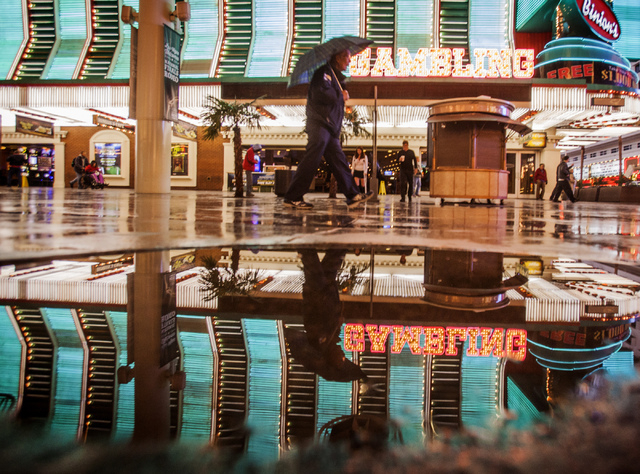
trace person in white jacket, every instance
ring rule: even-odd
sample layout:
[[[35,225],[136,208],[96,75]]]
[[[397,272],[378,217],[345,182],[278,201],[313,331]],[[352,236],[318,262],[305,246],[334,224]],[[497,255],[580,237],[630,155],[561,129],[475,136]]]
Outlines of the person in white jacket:
[[[358,147],[356,150],[356,154],[353,157],[351,167],[351,171],[354,178],[355,184],[359,187],[360,193],[366,193],[366,186],[368,170],[368,159],[362,147]]]

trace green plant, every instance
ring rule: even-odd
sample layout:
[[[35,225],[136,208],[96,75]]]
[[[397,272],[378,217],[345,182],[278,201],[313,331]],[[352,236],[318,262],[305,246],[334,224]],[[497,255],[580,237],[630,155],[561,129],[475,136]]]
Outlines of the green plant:
[[[207,96],[203,105],[204,111],[201,116],[205,125],[204,140],[212,140],[218,137],[222,131],[223,127],[229,127],[233,133],[234,155],[234,171],[236,179],[236,184],[235,197],[243,197],[242,163],[243,159],[242,150],[241,125],[251,129],[256,128],[260,130],[261,126],[260,122],[263,117],[258,111],[254,105],[258,98],[248,103],[232,102],[227,102],[212,96]]]
[[[620,174],[617,178],[617,182],[618,186],[622,186],[630,182],[632,180],[623,174]]]
[[[603,177],[595,177],[593,178],[592,179],[592,186],[601,186],[604,182],[605,178]]]
[[[218,266],[218,262],[213,257],[207,256],[202,259],[203,265],[205,269],[204,273],[200,276],[199,283],[201,284],[200,291],[204,293],[204,301],[210,301],[221,296],[238,295],[246,295],[250,293],[261,280],[261,270],[247,269],[239,270],[232,267],[222,267]]]

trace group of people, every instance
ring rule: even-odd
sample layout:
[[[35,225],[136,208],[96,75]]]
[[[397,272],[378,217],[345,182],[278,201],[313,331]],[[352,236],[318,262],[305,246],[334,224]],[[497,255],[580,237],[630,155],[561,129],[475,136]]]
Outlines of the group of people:
[[[557,168],[556,173],[556,185],[551,193],[550,200],[553,202],[558,202],[563,192],[572,203],[577,201],[574,195],[572,184],[573,174],[571,169],[568,165],[569,156],[564,156]],[[534,182],[536,186],[536,200],[543,200],[546,186],[548,183],[547,173],[544,164],[540,164],[534,175]]]
[[[74,179],[70,181],[70,186],[72,189],[77,182],[78,188],[82,189],[86,187],[91,187],[91,183],[95,183],[100,187],[106,186],[101,168],[96,164],[98,163],[94,160],[90,162],[86,156],[84,151],[81,151],[79,155],[72,160],[72,166],[76,175]],[[84,180],[85,176],[89,177],[91,179],[88,183]]]

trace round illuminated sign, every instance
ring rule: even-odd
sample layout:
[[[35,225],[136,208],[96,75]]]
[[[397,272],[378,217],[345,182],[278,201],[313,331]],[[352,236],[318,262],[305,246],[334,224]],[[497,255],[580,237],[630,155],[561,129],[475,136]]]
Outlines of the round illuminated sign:
[[[591,30],[596,35],[606,41],[618,41],[621,32],[619,23],[614,13],[609,6],[604,0],[575,0],[580,13]]]

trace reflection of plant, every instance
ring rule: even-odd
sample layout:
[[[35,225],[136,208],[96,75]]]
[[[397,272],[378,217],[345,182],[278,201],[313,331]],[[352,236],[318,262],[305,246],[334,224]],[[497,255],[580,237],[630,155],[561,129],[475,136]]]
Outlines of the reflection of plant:
[[[218,297],[230,295],[246,295],[255,288],[261,279],[261,271],[249,269],[238,271],[228,267],[219,267],[217,261],[212,257],[208,256],[202,258],[202,260],[205,271],[200,277],[199,283],[201,284],[200,290],[205,294],[204,301],[210,301]]]
[[[351,293],[361,274],[370,268],[370,266],[368,262],[353,264],[350,266],[344,260],[336,277],[339,291],[343,293]]]

